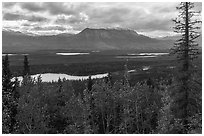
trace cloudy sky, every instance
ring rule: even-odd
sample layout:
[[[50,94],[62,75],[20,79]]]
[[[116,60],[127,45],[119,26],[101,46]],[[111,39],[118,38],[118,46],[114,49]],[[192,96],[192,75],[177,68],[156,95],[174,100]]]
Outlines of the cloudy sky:
[[[113,3],[108,2],[104,3],[100,2],[94,3],[88,3],[86,2],[82,3],[76,2],[78,3],[50,3],[46,2],[42,3],[38,2],[37,3],[25,2],[15,3],[7,2],[2,3],[3,30],[12,30],[43,35],[47,34],[70,33],[77,33],[86,28],[111,28],[116,27],[132,29],[140,33],[153,37],[172,35],[172,28],[174,24],[171,20],[177,16],[178,12],[175,7],[180,3],[170,2],[160,3],[156,2],[152,3],[148,2],[140,3],[134,3],[130,2],[126,3]],[[195,10],[201,10],[201,3],[195,3]]]

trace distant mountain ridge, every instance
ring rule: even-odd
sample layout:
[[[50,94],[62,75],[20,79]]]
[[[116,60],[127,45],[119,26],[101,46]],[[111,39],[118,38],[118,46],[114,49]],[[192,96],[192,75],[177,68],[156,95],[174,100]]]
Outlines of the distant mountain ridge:
[[[174,42],[177,40],[181,39],[181,36],[177,35],[175,36],[169,36],[158,38],[160,40],[170,40]],[[199,45],[197,46],[202,47],[202,34],[196,39],[195,40]]]
[[[116,29],[106,28],[108,29],[103,28],[99,29],[87,28],[76,34],[69,34],[65,33],[56,35],[43,36],[37,35],[29,35],[19,32],[6,31],[2,31],[2,48],[3,52],[7,52],[23,51],[27,51],[44,50],[49,49],[53,50],[58,49],[67,49],[94,50],[131,50],[144,49],[142,50],[149,49],[170,49],[173,45],[173,41],[170,39],[160,39],[152,38],[137,33],[136,31],[128,29]]]

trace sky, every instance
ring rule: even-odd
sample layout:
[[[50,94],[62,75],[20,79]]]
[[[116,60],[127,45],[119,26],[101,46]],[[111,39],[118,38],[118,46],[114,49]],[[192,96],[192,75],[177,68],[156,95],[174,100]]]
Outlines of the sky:
[[[165,3],[157,2],[118,2],[95,2],[78,2],[74,3],[58,2],[35,2],[37,3],[29,2],[2,2],[2,16],[3,30],[11,30],[18,31],[26,33],[32,33],[42,35],[52,35],[62,33],[77,33],[81,31],[86,28],[122,28],[135,30],[136,32],[152,37],[158,37],[174,35],[173,30],[174,23],[171,20],[178,16],[178,12],[175,7],[180,3],[176,2],[163,2]],[[201,3],[195,3],[195,10],[202,10]]]

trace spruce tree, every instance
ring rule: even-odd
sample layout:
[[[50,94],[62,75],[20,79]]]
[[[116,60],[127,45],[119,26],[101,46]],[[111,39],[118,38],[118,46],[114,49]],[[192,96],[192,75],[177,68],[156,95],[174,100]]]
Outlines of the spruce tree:
[[[13,84],[11,80],[12,76],[9,66],[9,61],[8,56],[7,54],[3,60],[3,62],[2,67],[3,65],[2,72],[2,118],[2,132],[5,133],[11,133],[13,132],[14,122],[13,124],[14,119],[13,112],[14,105],[13,92],[12,93],[13,89],[12,89]]]
[[[92,88],[93,82],[91,78],[91,76],[89,76],[88,81],[87,87],[89,92],[91,92]]]
[[[12,88],[11,81],[12,76],[9,66],[9,61],[8,56],[7,54],[3,60],[3,62],[2,66],[3,64],[2,68],[3,66],[2,71],[2,77],[3,91],[3,96],[4,94],[4,93],[8,93],[11,88]]]
[[[195,71],[194,65],[193,64],[193,60],[198,57],[199,52],[198,51],[198,45],[195,40],[197,38],[201,35],[200,34],[197,30],[201,27],[197,24],[202,22],[195,18],[200,13],[198,12],[193,11],[194,3],[188,2],[181,2],[179,6],[176,8],[180,11],[179,12],[178,18],[177,18],[173,20],[175,23],[174,32],[181,34],[181,39],[177,40],[173,49],[172,48],[173,53],[177,55],[177,58],[181,65],[179,78],[178,76],[179,82],[178,88],[177,90],[173,92],[174,100],[174,104],[172,108],[174,112],[176,118],[178,118],[182,120],[182,122],[184,130],[181,130],[181,133],[187,133],[187,132],[189,128],[189,120],[188,122],[189,117],[196,113],[195,112],[195,111],[191,109],[196,109],[196,106],[195,102],[196,102],[194,94],[198,92],[191,88],[192,82],[192,76]]]
[[[59,89],[58,92],[61,93],[62,91],[62,81],[59,77],[58,82]]]
[[[27,56],[24,56],[24,66],[23,73],[23,77],[30,75],[30,68]]]

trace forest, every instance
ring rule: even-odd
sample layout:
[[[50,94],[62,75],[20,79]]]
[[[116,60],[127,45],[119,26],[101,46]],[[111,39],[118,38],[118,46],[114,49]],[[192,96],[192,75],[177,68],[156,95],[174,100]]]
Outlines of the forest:
[[[3,130],[8,130],[3,133],[7,133],[10,131],[13,133],[36,134],[51,133],[80,133],[124,133],[135,133],[139,134],[148,133],[182,133],[183,127],[181,120],[178,118],[182,112],[179,107],[175,107],[179,102],[173,101],[175,96],[174,91],[178,89],[178,81],[174,77],[157,80],[148,80],[145,82],[138,82],[134,83],[134,80],[130,82],[127,74],[120,80],[113,80],[111,76],[103,79],[76,81],[59,80],[58,82],[48,83],[41,82],[40,76],[37,80],[34,80],[25,74],[22,84],[20,86],[18,80],[11,84],[7,84],[7,89],[11,89],[13,93],[11,94],[5,94],[10,96],[6,98],[13,102],[8,104],[13,115],[12,126],[13,130],[10,130],[8,124],[2,125],[8,127],[3,128]],[[201,115],[202,108],[201,99],[201,76],[196,74],[191,77],[199,83],[191,83],[193,88],[193,97],[191,99],[190,107],[192,116],[189,119],[189,126],[188,133],[201,133],[202,127]],[[6,109],[3,112],[3,118],[6,118]],[[26,66],[24,72],[28,73]],[[7,120],[2,120],[6,123]]]
[[[34,68],[34,73],[32,70],[27,56],[24,57],[23,67],[20,67],[11,69],[10,63],[8,54],[3,57],[2,66],[2,133],[5,134],[202,134],[202,71],[199,66],[201,62],[197,62],[197,58],[201,52],[198,52],[197,45],[194,41],[200,35],[195,31],[199,28],[193,24],[202,22],[198,21],[190,21],[191,17],[196,13],[189,10],[193,7],[193,3],[183,1],[177,9],[181,10],[181,14],[178,19],[173,20],[175,23],[175,31],[182,34],[182,38],[175,42],[175,46],[169,52],[173,55],[177,56],[176,60],[177,66],[176,72],[168,71],[164,74],[157,75],[157,77],[150,76],[141,80],[129,74],[127,70],[119,65],[119,62],[115,63],[121,69],[121,76],[115,77],[110,66],[113,63],[107,64],[108,77],[100,79],[92,79],[90,75],[89,80],[70,81],[72,80],[59,79],[58,82],[42,82],[40,75],[37,79],[31,78],[31,74],[45,71],[37,71],[38,67]],[[16,75],[22,75],[18,73],[22,73],[23,79],[21,83],[16,77],[14,81],[10,80]],[[94,70],[94,66],[90,66],[93,71],[84,71],[88,73],[101,71]],[[83,68],[90,65],[85,64]],[[70,70],[70,74],[75,71]]]

